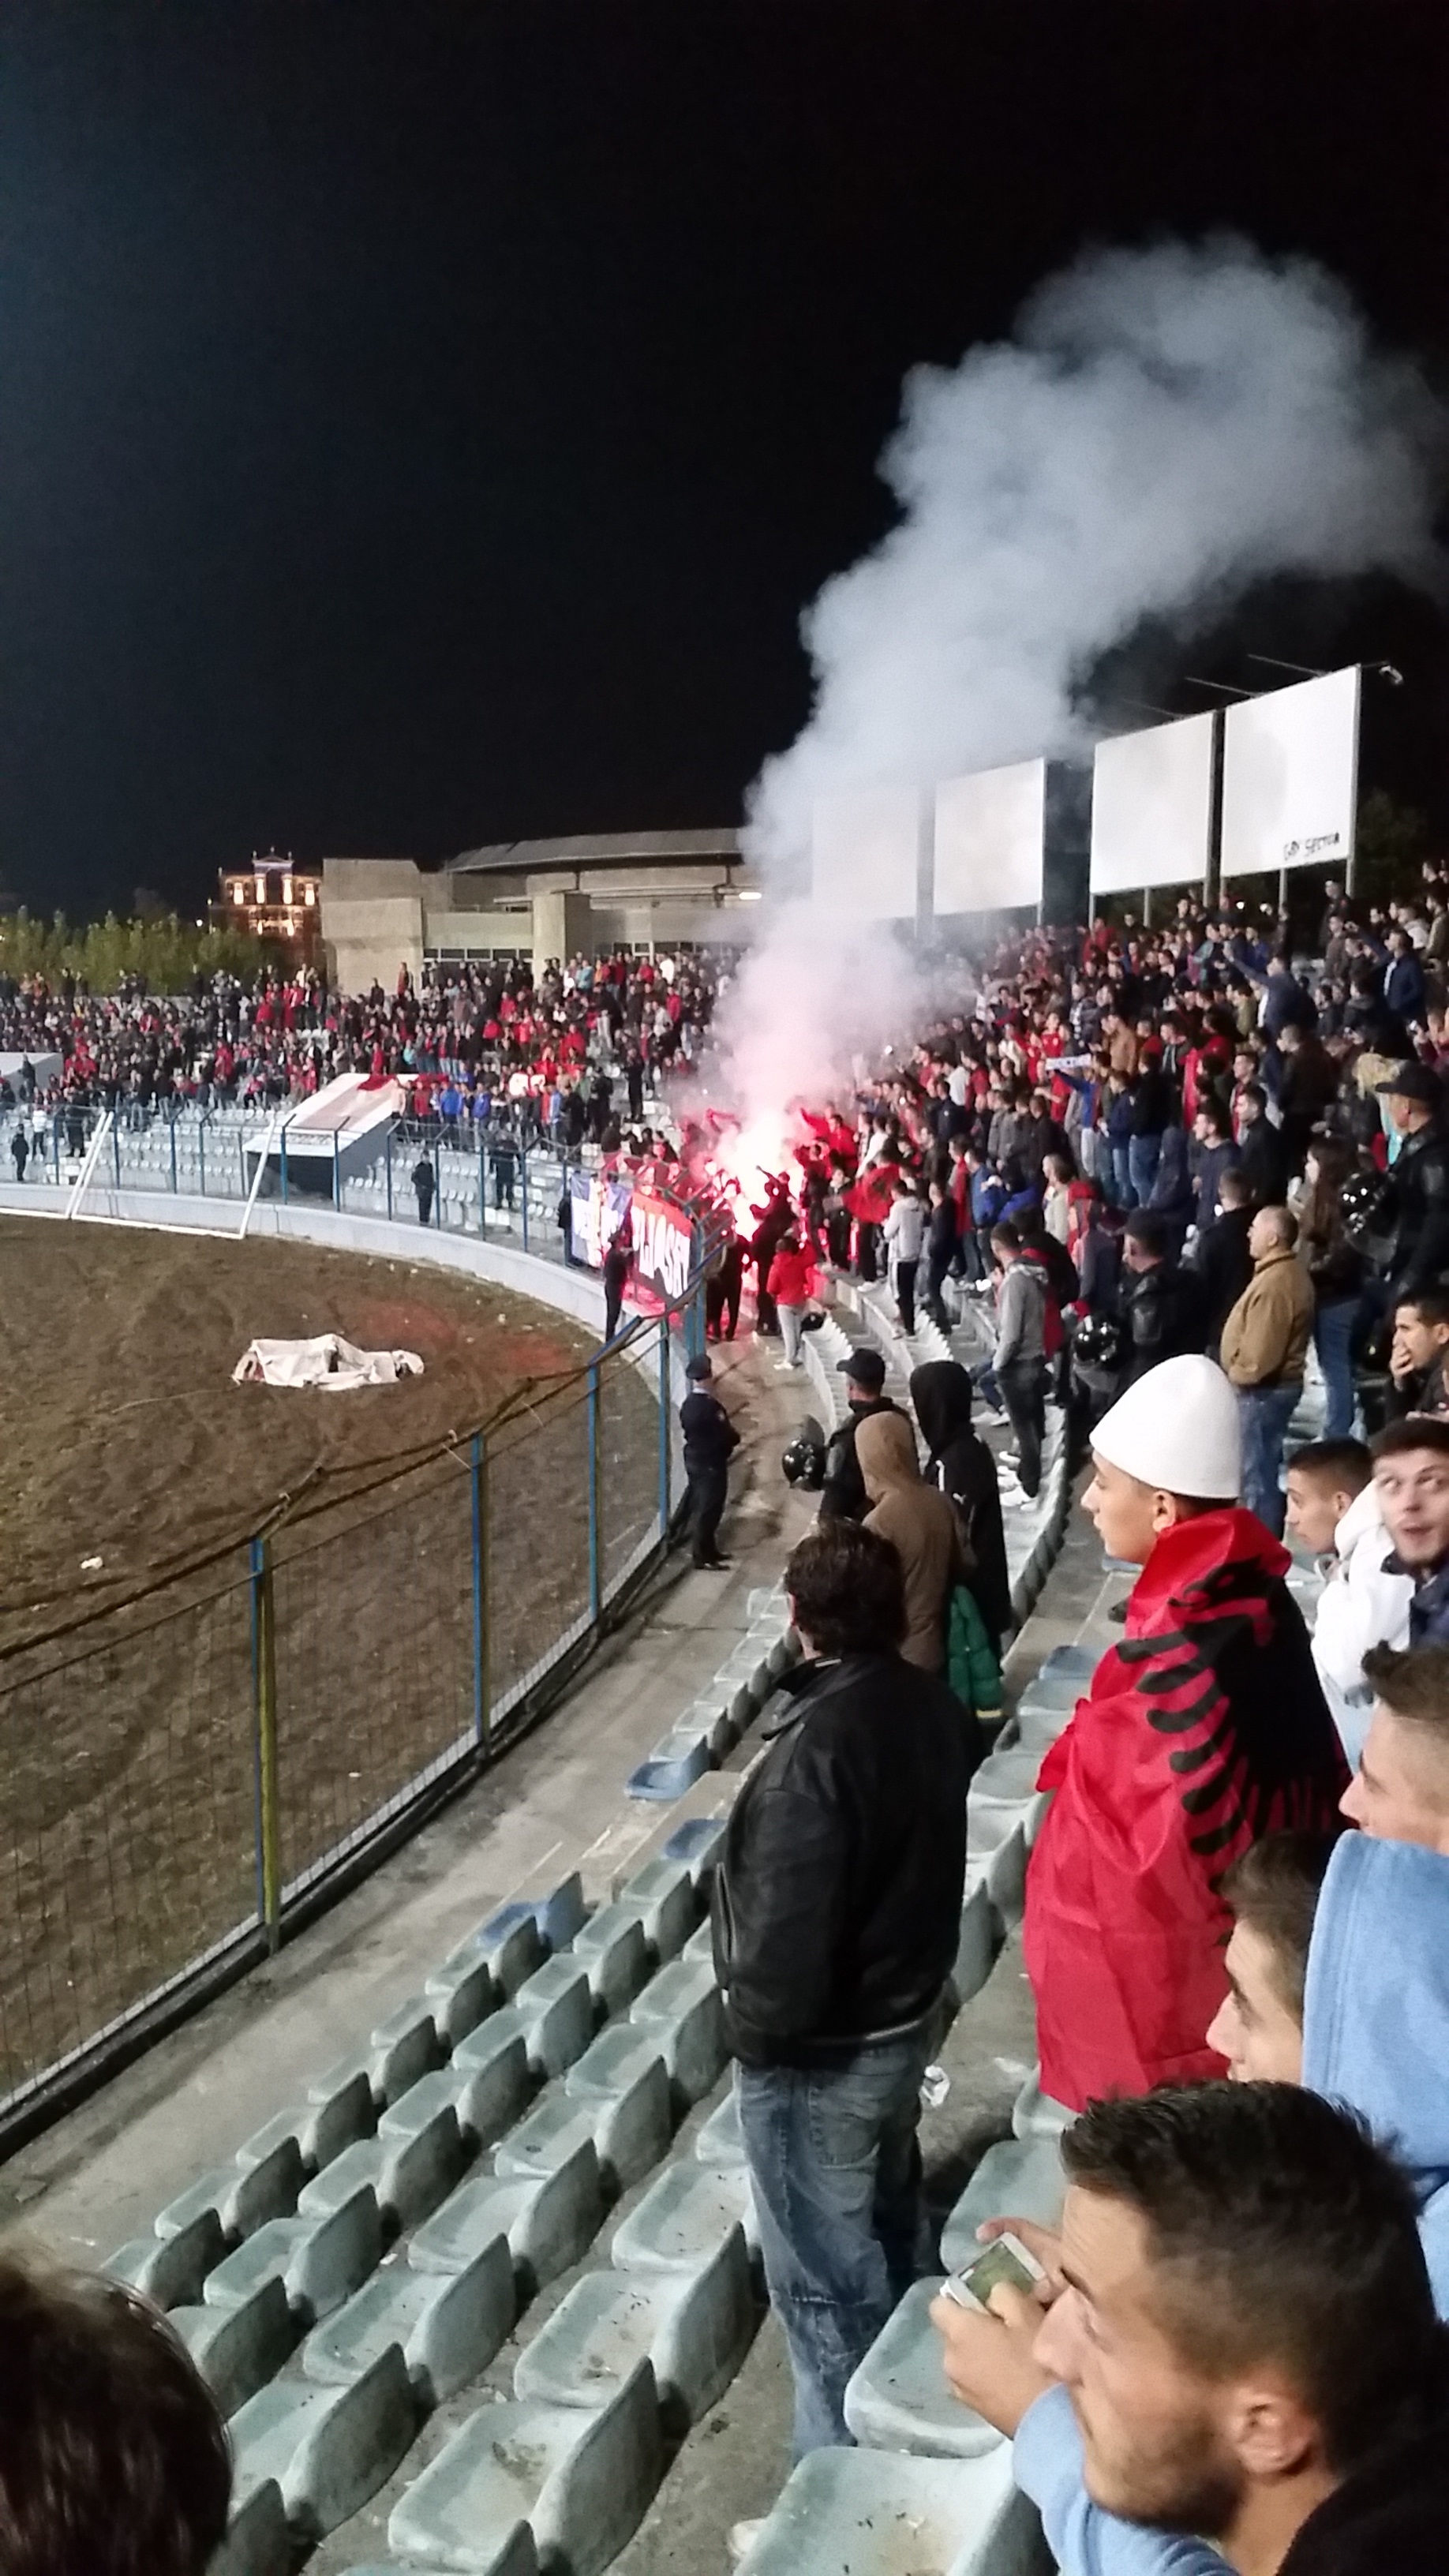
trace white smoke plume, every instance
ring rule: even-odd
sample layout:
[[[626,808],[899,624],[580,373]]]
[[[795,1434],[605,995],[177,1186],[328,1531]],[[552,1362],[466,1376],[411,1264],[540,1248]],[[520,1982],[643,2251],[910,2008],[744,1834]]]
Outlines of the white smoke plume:
[[[750,796],[747,847],[781,897],[803,885],[816,799],[868,785],[923,785],[971,770],[1084,749],[1093,733],[1076,699],[1095,661],[1149,619],[1195,623],[1272,574],[1350,576],[1377,568],[1420,577],[1430,558],[1430,404],[1411,366],[1375,353],[1345,290],[1306,260],[1271,261],[1240,241],[1093,254],[1033,294],[1011,343],[973,349],[953,372],[923,367],[906,381],[902,420],[881,465],[903,515],[873,553],[827,584],[802,621],[815,675],[815,710],[792,749],[767,762]],[[884,973],[885,937],[831,932],[825,887],[806,933],[787,902],[735,980],[720,1032],[731,1081],[750,1115],[812,1090],[909,1008],[905,978]],[[851,949],[877,960],[864,980],[848,963]]]

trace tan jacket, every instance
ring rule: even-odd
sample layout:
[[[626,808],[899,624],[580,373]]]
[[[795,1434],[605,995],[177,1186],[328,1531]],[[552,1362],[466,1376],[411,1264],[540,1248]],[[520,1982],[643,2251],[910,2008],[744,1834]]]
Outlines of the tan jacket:
[[[1221,1365],[1235,1387],[1246,1389],[1302,1380],[1315,1303],[1306,1272],[1296,1253],[1280,1245],[1258,1263],[1247,1288],[1228,1314],[1220,1340]]]
[[[871,1505],[863,1525],[891,1541],[901,1557],[905,1578],[907,1627],[900,1651],[905,1659],[923,1670],[940,1673],[945,1663],[946,1614],[951,1586],[964,1572],[955,1514],[946,1496],[921,1480],[911,1422],[899,1410],[868,1416],[860,1421],[855,1440],[856,1456]]]

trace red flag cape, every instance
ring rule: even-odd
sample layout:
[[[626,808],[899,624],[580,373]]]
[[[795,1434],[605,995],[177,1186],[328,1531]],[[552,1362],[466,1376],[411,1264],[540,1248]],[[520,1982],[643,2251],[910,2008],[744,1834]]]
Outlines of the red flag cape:
[[[894,1183],[899,1174],[897,1165],[877,1163],[869,1167],[855,1183],[841,1193],[843,1203],[857,1220],[863,1223],[882,1223],[890,1211],[894,1196]]]
[[[1124,1640],[1102,1658],[1086,1697],[1041,1767],[1039,1787],[1056,1791],[1027,1871],[1025,1958],[1036,1998],[1042,2090],[1077,2111],[1091,2099],[1221,2074],[1222,2063],[1203,2042],[1227,1987],[1222,1955],[1231,1920],[1219,1892],[1222,1871],[1250,1842],[1276,1829],[1333,1827],[1348,1772],[1314,1671],[1307,1631],[1282,1578],[1291,1560],[1252,1513],[1225,1506],[1176,1525],[1161,1536],[1130,1597]]]

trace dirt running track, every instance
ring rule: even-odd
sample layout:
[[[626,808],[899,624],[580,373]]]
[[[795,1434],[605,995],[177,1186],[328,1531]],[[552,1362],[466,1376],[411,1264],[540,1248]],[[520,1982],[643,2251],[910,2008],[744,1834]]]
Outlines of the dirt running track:
[[[299,1877],[472,1725],[474,1712],[473,1504],[467,1445],[400,1472],[389,1462],[468,1433],[527,1381],[538,1387],[525,1412],[488,1443],[484,1490],[488,1578],[480,1604],[489,1692],[495,1702],[588,1602],[587,1402],[574,1373],[591,1350],[586,1334],[546,1308],[451,1274],[293,1243],[239,1243],[0,1217],[0,2096],[93,2035],[110,2017],[246,1920],[257,1904],[253,1627],[248,1538],[284,1494],[294,1501],[274,1540],[283,1877]],[[598,1423],[605,1577],[647,1532],[656,1499],[658,1414],[634,1368],[619,1362],[605,1376]],[[232,1386],[230,1372],[249,1339],[333,1331],[367,1347],[410,1347],[425,1359],[423,1378],[342,1395]],[[81,1610],[104,1605],[103,1618],[60,1636]]]

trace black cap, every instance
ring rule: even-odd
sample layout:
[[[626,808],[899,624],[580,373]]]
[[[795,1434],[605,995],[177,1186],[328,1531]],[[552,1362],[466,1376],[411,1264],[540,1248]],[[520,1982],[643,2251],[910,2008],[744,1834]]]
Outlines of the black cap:
[[[884,1386],[886,1368],[883,1356],[873,1349],[861,1347],[851,1351],[848,1356],[837,1363],[838,1372],[845,1375],[853,1382],[878,1393]]]
[[[688,1362],[686,1369],[686,1378],[692,1381],[708,1380],[712,1374],[712,1363],[708,1354],[700,1354]]]
[[[1437,1107],[1445,1104],[1445,1089],[1441,1077],[1429,1066],[1419,1061],[1410,1061],[1399,1066],[1393,1074],[1377,1083],[1374,1088],[1378,1094],[1399,1096]]]

